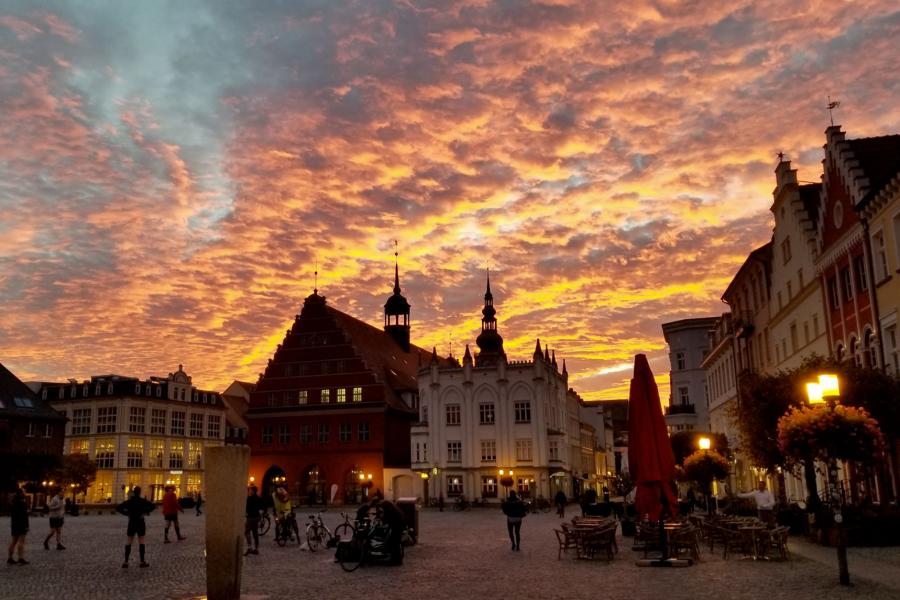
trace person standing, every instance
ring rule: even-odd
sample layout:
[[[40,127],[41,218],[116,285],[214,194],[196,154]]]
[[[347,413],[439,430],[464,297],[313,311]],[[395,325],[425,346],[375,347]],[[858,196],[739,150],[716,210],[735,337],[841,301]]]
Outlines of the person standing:
[[[559,489],[555,495],[554,501],[557,507],[557,513],[560,518],[565,518],[565,509],[567,502],[567,498],[565,492]]]
[[[198,491],[197,494],[195,508],[196,506],[196,516],[200,516],[202,514],[201,509],[201,508],[203,501],[202,495],[200,491]]]
[[[154,504],[141,497],[141,488],[136,486],[127,500],[117,506],[116,511],[128,517],[128,522],[126,534],[128,540],[125,546],[125,559],[121,568],[128,568],[134,537],[137,536],[139,541],[140,567],[144,568],[149,567],[145,554],[145,544],[146,526],[144,517],[155,509]]]
[[[13,497],[11,505],[11,531],[12,539],[8,551],[8,557],[7,564],[14,564],[25,565],[30,563],[24,558],[25,542],[29,527],[29,521],[27,501],[24,492],[21,488],[17,488]],[[15,548],[18,548],[18,561],[14,560],[13,556]]]
[[[259,554],[258,550],[259,540],[259,527],[260,515],[266,509],[263,500],[258,494],[258,489],[255,485],[250,487],[250,493],[247,497],[245,505],[245,536],[247,544],[247,549],[243,555]]]
[[[516,491],[510,491],[507,499],[502,504],[502,511],[507,517],[507,527],[513,551],[520,551],[521,527],[521,523],[527,513],[527,508],[518,496]]]
[[[56,550],[63,550],[66,548],[61,543],[61,530],[64,524],[65,502],[63,495],[62,488],[57,487],[55,491],[55,495],[51,498],[49,505],[49,518],[50,532],[43,543],[45,550],[50,550],[49,542],[55,533],[56,539]]]
[[[759,519],[770,526],[774,524],[774,516],[773,511],[775,503],[775,499],[771,492],[767,488],[765,480],[759,480],[758,489],[750,492],[738,494],[739,497],[746,498],[753,498],[757,507]]]
[[[187,539],[181,535],[178,517],[178,513],[183,511],[176,494],[174,490],[174,486],[167,486],[163,499],[162,506],[162,510],[165,521],[164,543],[170,543],[169,537],[169,528],[173,524],[178,542]]]

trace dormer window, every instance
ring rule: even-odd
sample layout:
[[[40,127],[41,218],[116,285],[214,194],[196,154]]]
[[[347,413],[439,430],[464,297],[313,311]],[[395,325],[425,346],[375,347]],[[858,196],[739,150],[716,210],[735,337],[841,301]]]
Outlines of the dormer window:
[[[44,388],[42,391],[42,398],[43,400],[47,400],[48,392],[47,388]]]
[[[152,386],[148,383],[146,386],[146,396],[151,396],[152,392]]]
[[[77,397],[77,387],[73,384],[70,389],[70,398],[74,399],[75,398]]]
[[[156,395],[157,397],[161,397],[162,388],[161,386],[157,386],[156,391]]]
[[[95,396],[99,396],[101,394],[102,386],[100,382],[95,383],[95,389],[94,394]]]
[[[65,389],[66,388],[60,387],[58,391],[58,399],[64,399],[64,395]]]
[[[135,390],[135,394],[139,395],[141,392],[141,386],[140,382],[137,382],[136,385]]]
[[[107,394],[112,395],[114,392],[113,382],[109,382],[107,386]]]

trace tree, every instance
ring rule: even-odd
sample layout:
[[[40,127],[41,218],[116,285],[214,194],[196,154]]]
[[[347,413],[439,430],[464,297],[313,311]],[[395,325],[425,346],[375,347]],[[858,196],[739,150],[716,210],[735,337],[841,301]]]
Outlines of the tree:
[[[711,441],[711,448],[730,461],[733,457],[726,434],[720,433],[707,433],[695,431],[680,431],[672,434],[670,439],[676,464],[682,465],[685,459],[699,449],[699,439],[702,437],[708,437]]]
[[[84,454],[70,454],[64,456],[57,477],[62,485],[72,487],[73,502],[77,493],[85,494],[96,478],[97,467],[96,463]]]

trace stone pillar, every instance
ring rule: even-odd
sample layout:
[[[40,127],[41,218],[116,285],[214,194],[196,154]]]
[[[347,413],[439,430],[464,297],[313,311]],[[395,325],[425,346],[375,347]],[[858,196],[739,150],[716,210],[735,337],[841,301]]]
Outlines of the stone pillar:
[[[208,448],[205,467],[206,485],[206,557],[207,595],[209,600],[239,600],[240,596],[245,508],[250,450],[248,446],[229,445]]]

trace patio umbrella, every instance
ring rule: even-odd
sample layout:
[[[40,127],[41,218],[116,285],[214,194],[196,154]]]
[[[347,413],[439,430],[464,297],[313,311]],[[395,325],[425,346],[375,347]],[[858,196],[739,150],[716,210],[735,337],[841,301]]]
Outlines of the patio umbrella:
[[[675,473],[675,461],[663,416],[657,386],[645,354],[637,354],[635,358],[633,377],[631,381],[629,399],[629,429],[628,458],[631,477],[636,484],[635,507],[639,515],[648,514],[651,521],[658,521],[660,516],[677,515],[677,499],[672,487]]]

